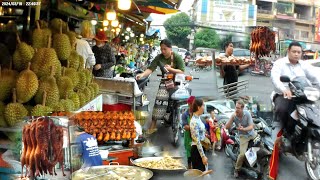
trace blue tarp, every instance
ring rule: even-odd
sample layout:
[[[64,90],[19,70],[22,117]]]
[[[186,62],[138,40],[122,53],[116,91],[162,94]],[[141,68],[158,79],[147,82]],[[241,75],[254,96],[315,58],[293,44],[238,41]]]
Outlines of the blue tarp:
[[[155,28],[151,27],[150,27],[147,32],[146,34],[147,36],[151,36],[155,34],[156,33],[160,34],[160,29]]]

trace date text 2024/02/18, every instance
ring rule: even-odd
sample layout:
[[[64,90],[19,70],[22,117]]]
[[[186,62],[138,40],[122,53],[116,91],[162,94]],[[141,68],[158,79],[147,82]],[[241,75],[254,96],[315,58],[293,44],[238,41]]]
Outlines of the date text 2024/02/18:
[[[41,4],[41,2],[31,2],[27,1],[25,2],[1,2],[1,6],[6,7],[22,6],[40,6]]]

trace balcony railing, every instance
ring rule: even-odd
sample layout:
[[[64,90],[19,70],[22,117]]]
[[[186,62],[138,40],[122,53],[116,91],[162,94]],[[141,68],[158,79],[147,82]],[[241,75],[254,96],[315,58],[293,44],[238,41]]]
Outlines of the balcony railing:
[[[314,20],[314,18],[312,18],[312,17],[300,14],[297,14],[297,19],[308,20]]]
[[[257,12],[263,14],[272,14],[272,11],[270,10],[258,9]]]

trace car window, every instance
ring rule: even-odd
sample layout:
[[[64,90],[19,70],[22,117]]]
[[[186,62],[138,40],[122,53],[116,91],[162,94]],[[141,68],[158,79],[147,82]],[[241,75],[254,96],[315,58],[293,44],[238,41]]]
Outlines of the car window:
[[[234,56],[250,56],[250,51],[248,50],[234,50],[233,53]]]
[[[208,105],[207,106],[207,113],[210,113],[212,111],[216,109],[217,108],[212,107],[214,106]]]

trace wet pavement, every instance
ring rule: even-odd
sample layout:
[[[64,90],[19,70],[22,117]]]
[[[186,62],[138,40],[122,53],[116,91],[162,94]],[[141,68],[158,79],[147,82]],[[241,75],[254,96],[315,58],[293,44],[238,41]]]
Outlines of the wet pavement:
[[[195,77],[199,77],[199,80],[193,80],[189,86],[192,90],[192,94],[196,96],[207,97],[213,97],[210,99],[222,99],[221,95],[217,93],[217,88],[222,86],[223,79],[219,77],[217,79],[218,73],[213,71],[197,72],[191,73]],[[242,92],[241,95],[258,96],[258,101],[263,104],[264,110],[271,110],[270,95],[273,88],[270,78],[261,76],[251,76],[248,72],[242,76],[239,77],[239,80],[249,80],[249,86],[247,90]],[[212,157],[211,152],[207,152],[207,155],[210,169],[214,171],[208,179],[213,179],[234,180],[233,173],[233,164],[230,158],[227,157],[223,151],[217,152],[217,156]],[[304,180],[308,179],[304,166],[304,163],[299,161],[290,155],[288,156],[281,156],[280,160],[278,180]],[[149,137],[148,138],[150,143],[156,146],[162,146],[166,152],[167,151],[174,155],[178,155],[185,157],[185,152],[183,142],[183,137],[180,138],[180,147],[174,147],[171,143],[172,132],[170,128],[165,127],[159,122],[157,123],[158,131]],[[159,77],[155,76],[161,72],[159,71],[153,73],[150,82],[146,88],[145,92],[150,102],[150,110],[152,110],[159,83]],[[183,173],[177,173],[172,175],[167,174],[162,176],[156,174],[153,179],[183,179]],[[248,180],[251,179],[256,179],[253,173],[245,173],[248,171],[242,171],[238,179]],[[151,116],[144,126],[144,130],[148,128],[151,121]],[[186,70],[187,74],[191,69],[187,68]],[[186,165],[186,157],[184,159]]]

